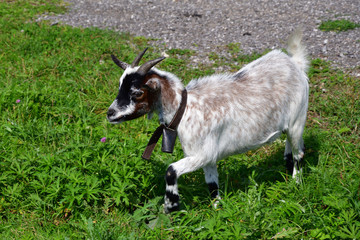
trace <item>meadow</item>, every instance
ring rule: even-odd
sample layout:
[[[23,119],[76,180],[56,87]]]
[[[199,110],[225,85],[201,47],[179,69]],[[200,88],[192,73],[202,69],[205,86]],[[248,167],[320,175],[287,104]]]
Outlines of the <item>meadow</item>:
[[[285,135],[275,143],[247,153],[230,157],[219,162],[220,188],[222,198],[219,208],[213,210],[202,170],[181,177],[179,181],[181,196],[181,211],[167,215],[163,213],[164,175],[168,165],[183,156],[179,141],[173,154],[161,153],[159,145],[148,162],[140,157],[158,123],[157,118],[148,121],[145,117],[118,125],[110,125],[106,119],[107,108],[115,97],[121,70],[111,61],[110,54],[114,53],[121,60],[131,62],[138,52],[149,46],[148,39],[96,28],[85,29],[34,21],[37,15],[44,13],[56,14],[66,11],[66,6],[59,0],[1,0],[0,6],[0,239],[281,239],[360,239],[360,146],[359,142],[360,106],[360,79],[333,68],[326,62],[319,59],[312,59],[310,71],[310,101],[304,138],[306,148],[303,181],[297,185],[286,172],[283,156]],[[213,73],[216,67],[227,65],[233,71],[264,54],[243,55],[238,44],[224,46],[232,57],[226,58],[211,52],[208,57],[214,64],[191,66],[189,58],[197,53],[189,50],[172,49],[165,52],[170,56],[157,67],[176,74],[184,81]],[[151,46],[144,60],[158,57],[161,51]]]

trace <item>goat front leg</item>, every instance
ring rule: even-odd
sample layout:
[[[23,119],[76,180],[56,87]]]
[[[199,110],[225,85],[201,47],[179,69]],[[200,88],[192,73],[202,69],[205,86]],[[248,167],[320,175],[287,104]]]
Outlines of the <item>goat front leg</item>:
[[[202,167],[203,163],[200,159],[192,157],[187,157],[180,160],[170,165],[167,170],[165,178],[166,182],[166,191],[164,199],[164,207],[165,213],[169,213],[174,211],[178,211],[180,207],[179,202],[180,199],[178,189],[177,179],[183,174],[195,171]]]
[[[179,199],[180,199],[178,191],[177,178],[178,178],[175,170],[172,165],[170,165],[167,170],[165,178],[166,182],[166,191],[164,199],[164,207],[165,213],[168,213],[179,210]]]

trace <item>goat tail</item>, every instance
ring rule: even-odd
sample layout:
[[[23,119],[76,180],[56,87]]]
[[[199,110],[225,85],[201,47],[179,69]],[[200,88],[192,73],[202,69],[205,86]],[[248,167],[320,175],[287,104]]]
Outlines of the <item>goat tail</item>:
[[[301,42],[302,38],[302,34],[303,32],[301,28],[297,28],[289,37],[287,50],[294,61],[297,65],[302,71],[307,72],[309,67],[309,62],[306,49],[304,45]]]

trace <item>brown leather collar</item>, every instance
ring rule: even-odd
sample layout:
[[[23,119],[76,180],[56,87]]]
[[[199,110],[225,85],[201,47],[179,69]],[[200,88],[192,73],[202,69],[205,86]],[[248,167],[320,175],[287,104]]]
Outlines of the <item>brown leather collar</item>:
[[[152,153],[161,135],[165,135],[163,136],[162,147],[162,151],[165,152],[172,153],[174,147],[177,134],[176,130],[177,130],[178,125],[180,122],[184,113],[187,103],[187,92],[185,88],[182,92],[182,97],[180,105],[172,120],[168,126],[164,125],[166,124],[161,124],[155,131],[150,139],[148,144],[142,156],[143,159],[149,160]]]

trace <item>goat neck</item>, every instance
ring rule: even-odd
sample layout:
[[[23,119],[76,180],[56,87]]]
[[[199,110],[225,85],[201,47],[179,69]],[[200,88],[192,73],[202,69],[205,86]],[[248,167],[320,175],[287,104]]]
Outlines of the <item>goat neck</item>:
[[[160,122],[162,123],[169,124],[173,118],[179,107],[181,102],[182,96],[182,92],[184,87],[180,80],[174,75],[170,73],[158,70],[159,69],[154,69],[154,73],[152,77],[159,79],[161,91],[158,106]]]

